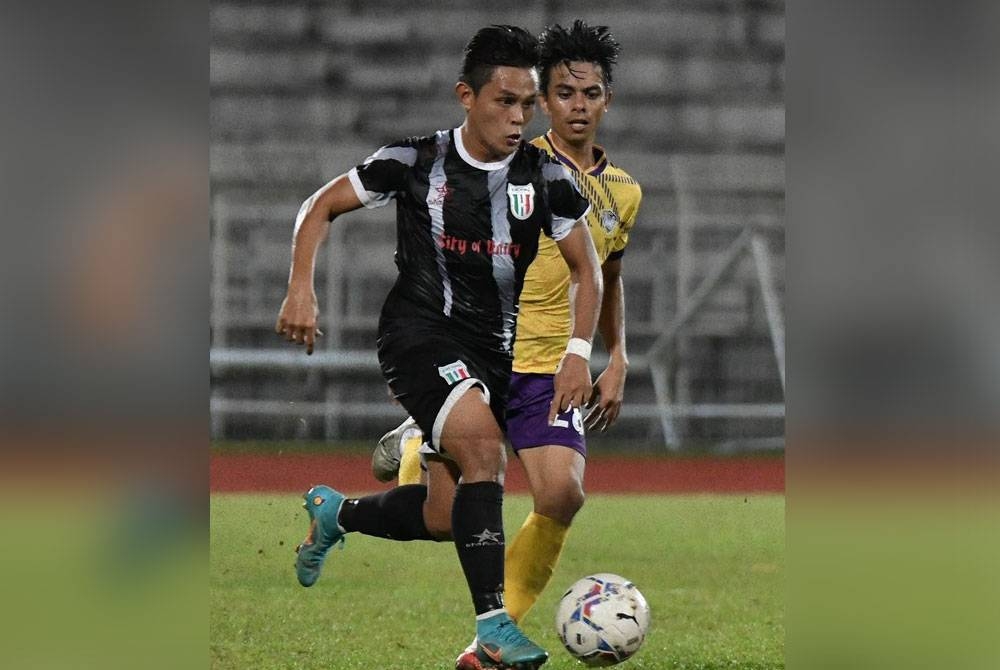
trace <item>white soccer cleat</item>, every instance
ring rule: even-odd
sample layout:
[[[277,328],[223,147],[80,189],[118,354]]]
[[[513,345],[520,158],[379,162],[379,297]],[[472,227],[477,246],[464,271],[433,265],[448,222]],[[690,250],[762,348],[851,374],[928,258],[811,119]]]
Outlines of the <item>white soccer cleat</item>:
[[[375,478],[382,482],[388,482],[397,477],[399,470],[405,442],[410,438],[423,434],[413,418],[409,417],[402,424],[382,436],[379,440],[372,454],[372,472]]]

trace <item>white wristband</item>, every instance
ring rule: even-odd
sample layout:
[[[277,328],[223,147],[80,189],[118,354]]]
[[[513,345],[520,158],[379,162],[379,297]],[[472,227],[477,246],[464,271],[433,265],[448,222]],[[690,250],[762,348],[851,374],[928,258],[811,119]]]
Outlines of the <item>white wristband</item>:
[[[585,360],[589,361],[592,347],[591,343],[584,339],[580,338],[570,338],[567,344],[566,351],[567,354],[574,354],[580,356]]]

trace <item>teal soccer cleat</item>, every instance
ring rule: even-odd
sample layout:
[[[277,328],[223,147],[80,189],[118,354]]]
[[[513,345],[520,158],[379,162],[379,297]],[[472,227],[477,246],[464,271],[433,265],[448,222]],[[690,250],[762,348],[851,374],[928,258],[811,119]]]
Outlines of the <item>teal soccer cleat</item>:
[[[297,547],[296,572],[299,583],[305,587],[311,587],[318,579],[327,553],[331,547],[338,543],[344,544],[344,532],[338,522],[339,512],[345,496],[327,486],[319,485],[313,487],[303,495],[304,501],[303,506],[307,511],[310,518],[310,525],[308,534],[304,541]]]
[[[504,611],[477,622],[477,636],[478,642],[475,654],[482,668],[501,668],[511,670],[535,670],[547,661],[549,653],[529,640]]]

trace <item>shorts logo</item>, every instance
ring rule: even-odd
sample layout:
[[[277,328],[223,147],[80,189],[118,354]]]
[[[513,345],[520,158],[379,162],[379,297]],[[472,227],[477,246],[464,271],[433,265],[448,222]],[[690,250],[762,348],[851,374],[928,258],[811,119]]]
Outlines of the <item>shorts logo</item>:
[[[471,377],[465,364],[460,359],[450,364],[438,368],[439,375],[450,385]]]
[[[601,212],[600,217],[601,225],[606,233],[610,234],[619,223],[619,218],[616,212],[611,209],[606,209]]]
[[[509,202],[509,208],[514,217],[519,220],[525,220],[529,218],[533,212],[534,208],[534,186],[530,183],[524,185],[508,184],[507,191]]]

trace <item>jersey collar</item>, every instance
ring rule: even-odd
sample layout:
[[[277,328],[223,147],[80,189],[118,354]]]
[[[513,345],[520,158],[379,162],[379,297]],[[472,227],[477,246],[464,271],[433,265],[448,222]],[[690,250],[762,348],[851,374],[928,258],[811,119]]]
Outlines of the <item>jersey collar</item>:
[[[476,159],[470,155],[465,146],[462,137],[462,131],[463,126],[458,127],[453,130],[453,135],[456,149],[461,158],[470,165],[479,169],[490,171],[494,171],[506,167],[511,161],[517,152],[515,151],[500,161],[492,162],[483,162]]]
[[[586,170],[582,170],[572,159],[558,150],[551,138],[551,130],[545,133],[544,138],[551,150],[558,160],[575,171],[594,176],[598,176],[604,171],[608,164],[608,162],[605,151],[602,147],[595,144],[593,148],[595,159],[595,164],[590,168]]]

